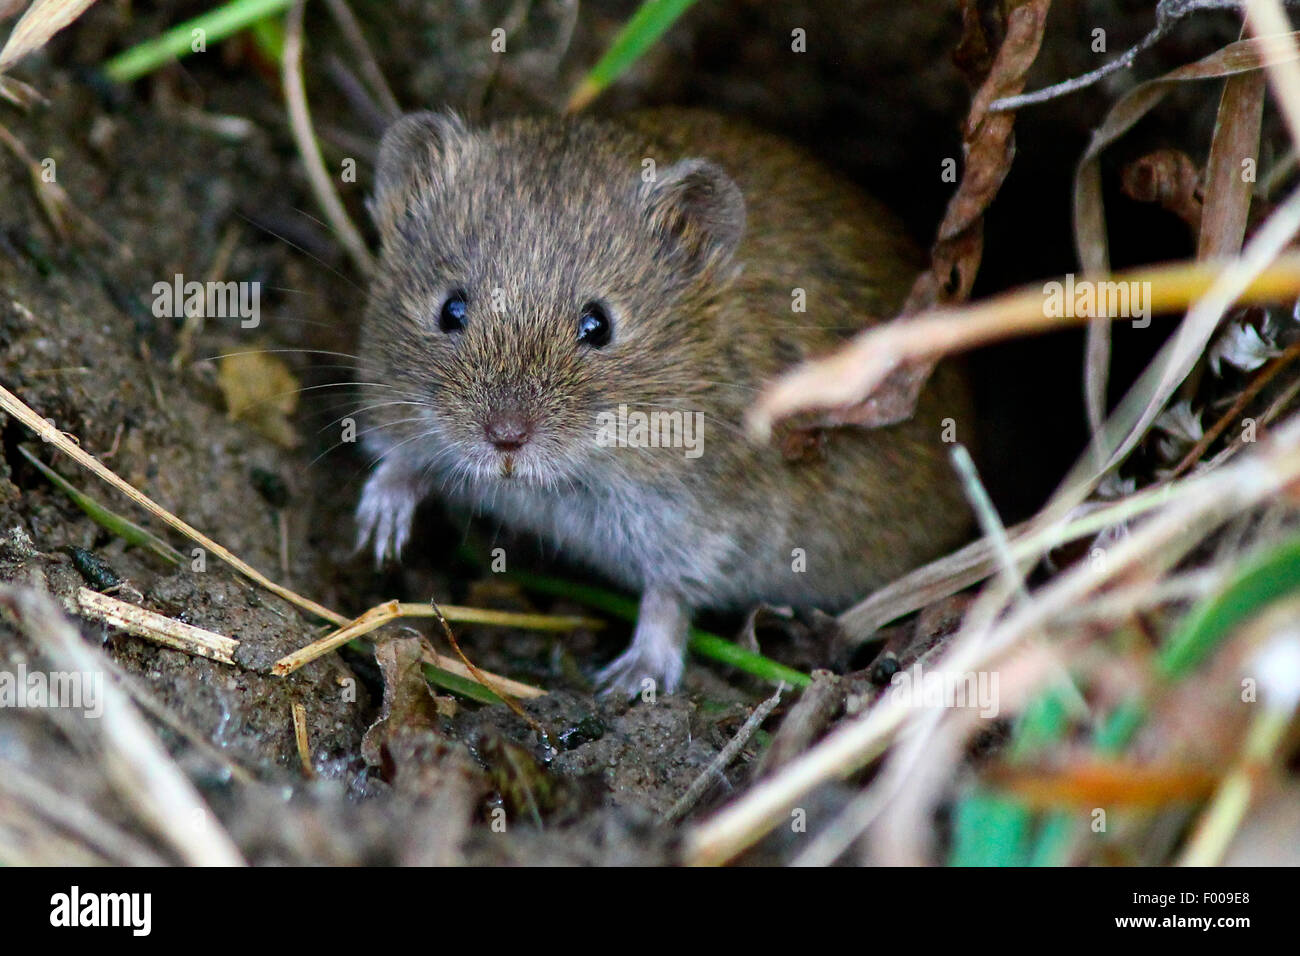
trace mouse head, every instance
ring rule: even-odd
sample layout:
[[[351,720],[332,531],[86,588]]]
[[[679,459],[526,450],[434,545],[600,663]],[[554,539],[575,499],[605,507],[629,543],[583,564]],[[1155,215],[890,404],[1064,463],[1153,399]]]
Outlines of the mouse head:
[[[638,476],[658,467],[649,457],[674,453],[672,449],[609,447],[598,439],[600,418],[620,409],[699,411],[715,375],[702,357],[718,354],[725,333],[710,308],[736,271],[733,256],[744,230],[744,201],[738,188],[721,168],[705,159],[656,157],[655,148],[619,127],[586,119],[516,120],[473,132],[451,115],[424,113],[403,117],[382,139],[372,209],[383,246],[362,344],[365,378],[382,382],[419,404],[417,419],[397,434],[466,479],[534,481],[608,480],[611,466]]]

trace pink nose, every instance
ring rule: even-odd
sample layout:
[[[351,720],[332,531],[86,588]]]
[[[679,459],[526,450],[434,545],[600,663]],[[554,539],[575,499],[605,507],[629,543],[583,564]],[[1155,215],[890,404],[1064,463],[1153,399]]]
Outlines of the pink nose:
[[[524,418],[513,415],[500,415],[489,420],[484,426],[486,438],[500,451],[516,451],[527,442],[531,434],[530,424]]]

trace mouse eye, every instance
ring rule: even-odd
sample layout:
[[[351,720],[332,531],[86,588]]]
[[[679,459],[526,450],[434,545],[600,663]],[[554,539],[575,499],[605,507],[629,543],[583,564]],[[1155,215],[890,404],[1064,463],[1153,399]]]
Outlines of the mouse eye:
[[[606,308],[598,302],[589,302],[583,307],[578,326],[578,337],[579,341],[593,348],[602,348],[610,341],[612,334],[612,322]]]
[[[450,293],[441,308],[439,319],[439,328],[446,333],[462,330],[465,324],[467,309],[467,303],[465,294],[458,290]]]

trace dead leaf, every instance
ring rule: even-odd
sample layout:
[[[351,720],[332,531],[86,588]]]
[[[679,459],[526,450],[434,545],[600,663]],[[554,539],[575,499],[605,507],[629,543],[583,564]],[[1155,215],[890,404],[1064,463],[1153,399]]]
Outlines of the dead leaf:
[[[94,0],[36,0],[15,26],[5,45],[0,51],[0,72],[7,70],[10,66],[30,53],[44,46],[52,36],[70,24],[93,4]]]
[[[1259,70],[1269,62],[1293,58],[1289,43],[1281,53],[1255,38],[1230,44],[1202,59],[1175,69],[1158,78],[1142,83],[1128,92],[1115,103],[1093,135],[1076,171],[1073,202],[1076,250],[1083,273],[1099,275],[1109,271],[1110,265],[1102,189],[1100,154],[1133,127],[1181,83],[1220,77],[1230,77]],[[1108,322],[1097,320],[1089,323],[1086,350],[1086,394],[1089,422],[1095,436],[1102,432],[1110,355],[1110,331]],[[1250,93],[1250,87],[1242,87],[1230,100],[1233,104],[1240,93]],[[1219,123],[1225,122],[1224,105],[1221,101]],[[1227,142],[1225,137],[1225,165],[1228,157]]]
[[[1200,172],[1190,158],[1180,150],[1161,148],[1126,165],[1121,174],[1121,187],[1124,194],[1138,202],[1154,203],[1181,219],[1195,235],[1200,232],[1203,206],[1200,185]]]
[[[989,771],[988,778],[991,783],[1013,793],[1034,809],[1058,809],[1064,804],[1088,807],[1115,806],[1161,808],[1174,801],[1194,802],[1209,797],[1218,782],[1218,775],[1205,768],[1185,765],[1155,766],[1127,761],[1086,760],[1078,762],[1062,770],[1002,767]]]
[[[988,108],[995,100],[1020,93],[1040,47],[1050,0],[1026,0],[1008,11],[1004,38],[975,95],[963,132],[964,169],[961,181],[948,206],[931,251],[931,266],[917,278],[901,312],[904,317],[914,315],[939,305],[963,302],[969,297],[982,258],[984,214],[999,191],[1014,158],[1014,112],[991,113]],[[921,390],[932,372],[932,361],[895,369],[871,394],[858,401],[823,410],[811,427],[850,425],[879,428],[911,417]],[[963,37],[956,52],[959,63],[971,71],[972,82],[978,82],[988,63],[988,42],[976,0],[963,0]]]
[[[422,663],[425,642],[417,637],[398,636],[376,642],[375,655],[384,681],[384,699],[380,718],[365,732],[360,751],[368,766],[379,768],[379,776],[396,791],[416,801],[421,813],[413,823],[411,843],[402,861],[408,865],[447,865],[461,861],[459,849],[470,828],[476,807],[492,792],[487,775],[475,763],[464,745],[447,738],[440,729],[445,700],[434,695],[424,677]]]
[[[0,75],[0,97],[8,101],[24,111],[30,110],[34,106],[48,104],[48,100],[37,90],[31,86],[8,76]]]
[[[375,657],[383,677],[384,697],[380,718],[366,731],[360,752],[369,765],[378,766],[383,764],[383,747],[400,730],[431,731],[440,735],[440,714],[437,700],[424,677],[423,668],[424,641],[416,637],[392,637],[375,642]]]
[[[823,736],[834,720],[843,713],[850,681],[827,670],[817,670],[812,672],[812,684],[804,690],[781,722],[769,746],[760,759],[755,777],[767,777],[804,752]]]
[[[301,442],[288,419],[297,407],[300,391],[298,381],[285,363],[274,355],[264,351],[248,351],[222,357],[219,364],[217,380],[226,402],[230,419],[245,421],[266,437],[285,448],[296,448]]]
[[[1229,77],[1225,83],[1216,120],[1216,126],[1206,167],[1204,193],[1204,210],[1196,258],[1205,260],[1238,255],[1245,239],[1255,176],[1244,176],[1246,163],[1258,163],[1261,125],[1266,83],[1265,73],[1259,70]]]

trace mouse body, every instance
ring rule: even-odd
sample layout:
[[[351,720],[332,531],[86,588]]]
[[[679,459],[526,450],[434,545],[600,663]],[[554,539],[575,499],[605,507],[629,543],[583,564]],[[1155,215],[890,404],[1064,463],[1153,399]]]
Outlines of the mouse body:
[[[965,382],[955,367],[940,366],[909,421],[881,429],[829,428],[804,456],[747,440],[741,420],[760,388],[790,366],[834,349],[855,332],[896,312],[921,262],[885,208],[783,140],[707,112],[661,108],[612,120],[583,117],[511,119],[475,131],[448,113],[404,116],[383,136],[370,208],[381,237],[380,265],[360,338],[366,449],[378,460],[358,505],[358,537],[380,560],[401,555],[418,503],[432,493],[531,533],[642,596],[631,646],[599,675],[607,691],[631,696],[651,686],[671,693],[680,681],[688,629],[695,609],[744,609],[760,602],[835,610],[963,541],[970,525],[941,432],[967,428],[971,412]]]

